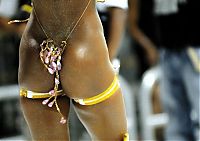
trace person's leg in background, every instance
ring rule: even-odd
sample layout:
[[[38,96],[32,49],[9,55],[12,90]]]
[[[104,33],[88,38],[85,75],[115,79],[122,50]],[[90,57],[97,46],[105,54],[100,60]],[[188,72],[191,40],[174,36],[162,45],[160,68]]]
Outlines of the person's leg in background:
[[[183,83],[183,79],[182,77],[184,73],[185,69],[188,64],[187,63],[186,65],[184,52],[180,51],[179,52],[175,52],[167,50],[163,50],[163,52],[161,52],[161,57],[160,59],[162,75],[161,76],[161,99],[163,106],[163,110],[168,114],[169,120],[166,126],[165,137],[166,140],[169,141],[175,140],[179,141],[193,141],[194,139],[192,122],[190,116],[191,111],[191,107],[190,103],[188,99],[187,92],[185,88],[185,84]]]
[[[183,71],[183,80],[186,88],[187,96],[189,100],[191,107],[191,115],[190,113],[191,118],[194,128],[194,132],[196,139],[196,141],[199,141],[200,139],[200,112],[199,114],[200,106],[200,71],[195,69],[195,64],[193,64],[192,58],[190,58],[186,51],[185,56],[186,54],[186,58],[185,62],[183,59],[183,63],[185,63]],[[198,64],[197,64],[200,69],[200,49],[199,47],[197,48],[193,48],[195,52],[195,54],[198,60]]]

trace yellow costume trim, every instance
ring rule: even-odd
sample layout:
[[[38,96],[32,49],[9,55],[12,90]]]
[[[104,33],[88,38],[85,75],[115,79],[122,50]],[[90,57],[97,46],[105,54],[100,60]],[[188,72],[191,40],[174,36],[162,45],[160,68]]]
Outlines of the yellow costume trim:
[[[20,89],[20,96],[22,96],[28,98],[35,99],[44,98],[48,98],[52,96],[50,93],[40,93],[29,91],[24,89]],[[58,92],[57,90],[57,94],[58,96],[63,94],[63,92],[62,94],[63,90],[59,90]]]
[[[84,99],[75,99],[73,100],[81,105],[93,105],[101,102],[107,99],[113,95],[118,89],[119,88],[119,84],[117,76],[116,75],[111,85],[103,92],[93,97]]]
[[[129,134],[127,132],[125,135],[124,133],[124,137],[123,141],[129,141]]]

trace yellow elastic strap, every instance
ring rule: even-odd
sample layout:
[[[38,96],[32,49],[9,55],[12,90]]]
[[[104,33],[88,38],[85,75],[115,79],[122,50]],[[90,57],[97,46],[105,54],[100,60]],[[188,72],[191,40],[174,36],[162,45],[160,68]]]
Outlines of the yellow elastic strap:
[[[101,102],[107,99],[111,96],[118,90],[119,86],[119,84],[117,76],[116,75],[111,85],[103,92],[93,97],[84,99],[75,99],[73,100],[81,105],[93,105]]]
[[[125,135],[124,133],[124,137],[123,141],[129,141],[129,134],[127,132]]]
[[[22,96],[28,98],[35,99],[44,98],[48,98],[52,96],[51,94],[47,93],[40,93],[29,91],[24,89],[20,89],[20,96]],[[63,90],[60,90],[56,93],[58,93],[58,95],[62,95]]]

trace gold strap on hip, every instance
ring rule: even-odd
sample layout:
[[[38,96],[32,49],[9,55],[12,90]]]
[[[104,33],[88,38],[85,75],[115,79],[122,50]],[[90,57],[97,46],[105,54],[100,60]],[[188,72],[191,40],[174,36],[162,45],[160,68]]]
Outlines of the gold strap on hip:
[[[28,90],[22,89],[20,89],[20,96],[27,97],[25,98],[37,99],[44,98],[48,98],[52,96],[50,93],[41,93],[33,92]],[[58,92],[57,90],[57,94],[58,96],[63,94],[63,90],[59,90]]]
[[[81,105],[92,105],[97,104],[107,99],[113,95],[118,89],[119,88],[119,84],[117,76],[116,75],[113,81],[109,87],[103,92],[93,97],[84,99],[75,99],[73,100]]]

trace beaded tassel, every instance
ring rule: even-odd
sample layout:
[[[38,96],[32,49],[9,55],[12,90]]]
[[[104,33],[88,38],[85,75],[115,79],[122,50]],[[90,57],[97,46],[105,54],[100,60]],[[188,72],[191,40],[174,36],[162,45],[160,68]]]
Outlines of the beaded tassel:
[[[41,45],[40,58],[42,62],[47,69],[50,74],[54,75],[54,89],[48,92],[52,96],[47,99],[46,99],[41,103],[44,105],[48,104],[48,107],[53,107],[54,103],[55,105],[57,110],[61,116],[60,124],[65,124],[66,122],[66,120],[61,112],[59,107],[57,103],[58,89],[58,87],[60,83],[59,72],[61,69],[62,68],[61,63],[61,57],[64,50],[66,46],[66,41],[62,41],[62,42],[59,48],[54,45],[54,41],[51,39],[46,39],[48,40],[44,40]],[[52,100],[50,99],[55,98]]]

